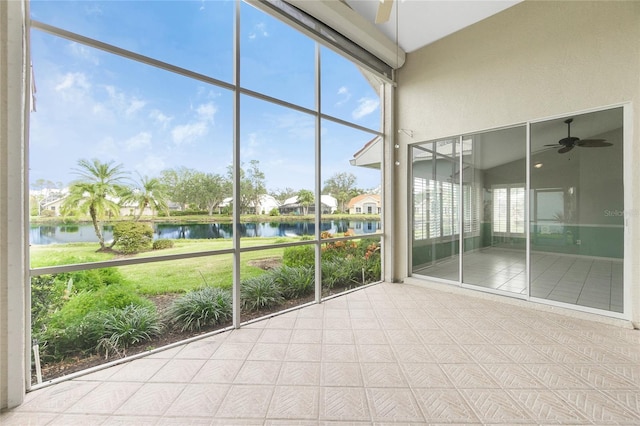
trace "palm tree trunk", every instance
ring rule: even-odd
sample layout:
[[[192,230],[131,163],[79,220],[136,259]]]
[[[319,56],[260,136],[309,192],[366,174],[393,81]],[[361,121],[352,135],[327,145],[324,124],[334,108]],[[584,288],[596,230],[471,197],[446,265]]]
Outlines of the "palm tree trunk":
[[[89,209],[90,216],[92,220],[94,228],[94,230],[98,238],[100,244],[101,250],[105,250],[104,238],[98,223],[96,210],[94,205],[92,204]]]

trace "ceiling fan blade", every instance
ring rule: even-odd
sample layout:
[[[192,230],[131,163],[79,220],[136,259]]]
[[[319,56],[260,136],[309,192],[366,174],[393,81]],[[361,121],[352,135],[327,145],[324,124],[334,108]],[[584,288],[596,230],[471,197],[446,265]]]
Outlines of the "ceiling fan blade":
[[[393,0],[379,0],[379,3],[375,19],[375,23],[378,24],[386,22],[389,20],[393,4]]]
[[[577,142],[577,145],[581,147],[606,147],[611,146],[614,144],[607,142],[603,139],[584,139],[586,140],[581,140]]]
[[[563,154],[568,152],[572,150],[575,147],[572,145],[570,146],[566,146],[558,150],[558,153]]]
[[[542,146],[551,147],[556,147],[560,144],[558,143],[554,143],[556,144],[546,144]]]

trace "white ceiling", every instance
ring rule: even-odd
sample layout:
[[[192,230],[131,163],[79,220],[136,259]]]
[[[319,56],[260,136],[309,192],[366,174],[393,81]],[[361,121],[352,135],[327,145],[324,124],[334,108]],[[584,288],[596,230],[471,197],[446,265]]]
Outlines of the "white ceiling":
[[[389,21],[382,24],[375,24],[388,38],[395,42],[399,40],[399,46],[406,52],[411,52],[508,8],[523,0],[398,0],[394,0],[393,7]],[[380,0],[343,0],[354,10],[373,24]]]

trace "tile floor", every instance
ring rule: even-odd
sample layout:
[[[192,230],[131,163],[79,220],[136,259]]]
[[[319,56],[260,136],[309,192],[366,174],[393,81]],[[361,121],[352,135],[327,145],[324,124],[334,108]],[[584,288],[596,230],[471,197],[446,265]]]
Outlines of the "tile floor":
[[[540,298],[617,312],[623,312],[623,262],[616,260],[606,260],[589,257],[536,252],[531,255],[531,295]],[[489,248],[466,254],[463,260],[463,275],[465,283],[513,293],[526,294],[526,255],[524,251]],[[417,274],[451,280],[458,281],[458,256],[452,259],[432,266],[415,270]]]
[[[23,405],[0,415],[0,424],[61,425],[164,424],[249,425],[406,424],[551,424],[640,425],[640,331],[540,310],[534,307],[408,284],[379,284],[315,305],[171,349],[29,393]]]

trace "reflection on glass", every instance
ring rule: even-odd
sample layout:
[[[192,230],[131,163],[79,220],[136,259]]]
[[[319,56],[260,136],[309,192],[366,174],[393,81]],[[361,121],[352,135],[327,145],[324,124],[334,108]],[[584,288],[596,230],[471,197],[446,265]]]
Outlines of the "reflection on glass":
[[[169,261],[37,276],[31,278],[31,312],[32,336],[37,345],[44,381],[85,368],[93,362],[105,362],[152,349],[185,339],[195,334],[217,330],[230,325],[232,308],[231,293],[233,262],[231,254]],[[74,358],[77,362],[69,363]]]
[[[526,294],[527,287],[526,276],[525,214],[526,132],[525,127],[518,127],[463,136],[463,187],[464,237],[463,271],[462,282],[514,293]]]
[[[624,205],[623,186],[623,119],[622,107],[531,124],[531,189],[530,198],[531,224],[531,296],[541,298],[616,312],[623,312]]]
[[[243,88],[255,91],[308,108],[314,108],[315,101],[315,45],[314,41],[286,24],[243,2],[241,9],[241,55],[240,84]]]
[[[242,253],[240,259],[241,291],[241,323],[286,309],[301,305],[315,300],[315,251],[313,243],[305,245],[283,248],[273,248]]]
[[[459,281],[459,196],[459,166],[460,144],[458,138],[418,144],[412,147],[413,219],[412,272],[455,281]]]

